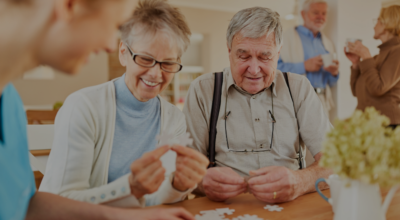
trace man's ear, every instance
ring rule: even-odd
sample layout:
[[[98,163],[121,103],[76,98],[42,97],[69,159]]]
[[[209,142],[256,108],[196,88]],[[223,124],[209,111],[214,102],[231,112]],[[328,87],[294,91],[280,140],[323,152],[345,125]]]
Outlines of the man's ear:
[[[78,0],[54,0],[56,1],[55,6],[55,13],[56,19],[64,20],[65,21],[69,21],[72,19],[74,11],[74,8],[78,2]]]
[[[120,41],[119,48],[119,60],[121,65],[125,67],[127,66],[125,53],[127,52],[126,49],[127,51],[126,47],[122,41]]]
[[[303,10],[301,12],[302,19],[303,17],[303,23],[305,21],[305,17],[307,12]]]
[[[227,42],[228,53],[231,53],[231,49],[228,44]]]

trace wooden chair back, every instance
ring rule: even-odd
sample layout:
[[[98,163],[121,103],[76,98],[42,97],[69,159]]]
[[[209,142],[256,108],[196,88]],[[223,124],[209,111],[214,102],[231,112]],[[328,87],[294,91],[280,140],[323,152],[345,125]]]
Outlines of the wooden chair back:
[[[54,123],[58,110],[27,110],[26,112],[27,116],[28,124],[54,124]]]

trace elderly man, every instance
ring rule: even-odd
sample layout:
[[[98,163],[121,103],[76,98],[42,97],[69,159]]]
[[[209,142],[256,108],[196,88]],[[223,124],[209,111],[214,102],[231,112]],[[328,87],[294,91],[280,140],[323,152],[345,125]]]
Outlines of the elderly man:
[[[235,15],[231,21],[227,33],[227,43],[229,52],[230,68],[225,68],[222,74],[223,78],[221,85],[213,73],[203,75],[192,82],[184,108],[188,129],[194,140],[192,147],[205,155],[215,155],[215,167],[209,169],[197,189],[211,199],[217,201],[223,201],[249,190],[260,200],[271,203],[284,202],[292,200],[303,194],[314,191],[314,182],[321,177],[326,177],[332,172],[317,166],[321,156],[321,147],[325,134],[332,127],[312,86],[305,77],[295,74],[288,74],[288,85],[283,73],[276,69],[282,43],[282,28],[279,18],[279,14],[267,8],[255,7],[242,10]],[[300,142],[306,144],[316,161],[307,167],[300,170],[297,158],[297,153],[300,147]],[[217,131],[215,141],[209,141],[215,133],[209,136],[209,130],[214,128],[210,121],[212,108],[216,114],[212,117],[217,119],[215,127]],[[214,85],[221,88],[221,95],[215,95]],[[220,100],[220,111],[217,105],[213,105],[213,100]],[[210,148],[215,142],[215,150]]]
[[[288,30],[283,34],[284,38],[284,45],[281,51],[280,58],[278,62],[278,69],[284,72],[290,72],[305,75],[307,76],[322,102],[325,112],[329,117],[329,112],[334,106],[330,86],[335,85],[338,79],[338,61],[334,60],[332,65],[327,66],[323,66],[321,55],[329,53],[333,55],[335,51],[333,44],[321,31],[325,24],[328,8],[327,2],[324,0],[306,0],[303,5],[301,13],[304,23],[304,24]]]

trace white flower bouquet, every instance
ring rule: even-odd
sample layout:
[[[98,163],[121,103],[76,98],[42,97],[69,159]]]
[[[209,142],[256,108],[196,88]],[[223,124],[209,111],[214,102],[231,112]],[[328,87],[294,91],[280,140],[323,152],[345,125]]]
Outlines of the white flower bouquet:
[[[335,129],[332,129],[327,135],[324,145],[322,158],[319,163],[322,167],[331,168],[337,174],[343,178],[348,178],[360,181],[369,184],[378,184],[382,186],[392,186],[400,183],[400,126],[393,130],[387,127],[391,121],[387,117],[382,115],[373,107],[369,107],[364,112],[356,110],[351,117],[345,120],[335,120]]]

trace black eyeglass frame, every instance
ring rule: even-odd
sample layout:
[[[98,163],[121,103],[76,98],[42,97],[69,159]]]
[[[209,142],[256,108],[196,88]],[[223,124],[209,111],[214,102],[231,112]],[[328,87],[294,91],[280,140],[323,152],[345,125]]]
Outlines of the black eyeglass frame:
[[[126,46],[131,55],[134,62],[139,65],[143,67],[150,68],[151,68],[158,64],[158,63],[160,64],[160,68],[164,71],[170,73],[177,73],[182,70],[183,66],[180,63],[172,61],[158,61],[154,58],[148,55],[143,54],[133,53],[131,48],[125,43]],[[136,57],[137,56],[143,56],[148,57],[152,59],[153,59],[153,64],[149,66],[144,65],[137,63],[135,59]],[[167,70],[164,69],[162,65],[164,63],[171,63],[179,65],[179,70],[174,72]]]
[[[248,152],[264,152],[271,151],[272,147],[274,132],[274,125],[276,122],[276,120],[274,116],[273,99],[273,94],[272,85],[270,86],[272,105],[272,113],[271,110],[269,110],[272,120],[273,118],[271,138],[270,147],[269,149],[255,150],[254,149],[250,150],[244,149],[246,150],[233,150],[229,148],[229,144],[228,139],[226,122],[228,117],[231,112],[230,110],[228,113],[227,112],[226,114],[228,98],[228,92],[227,94],[225,104],[225,133],[227,145],[228,150],[231,152],[247,153]]]

